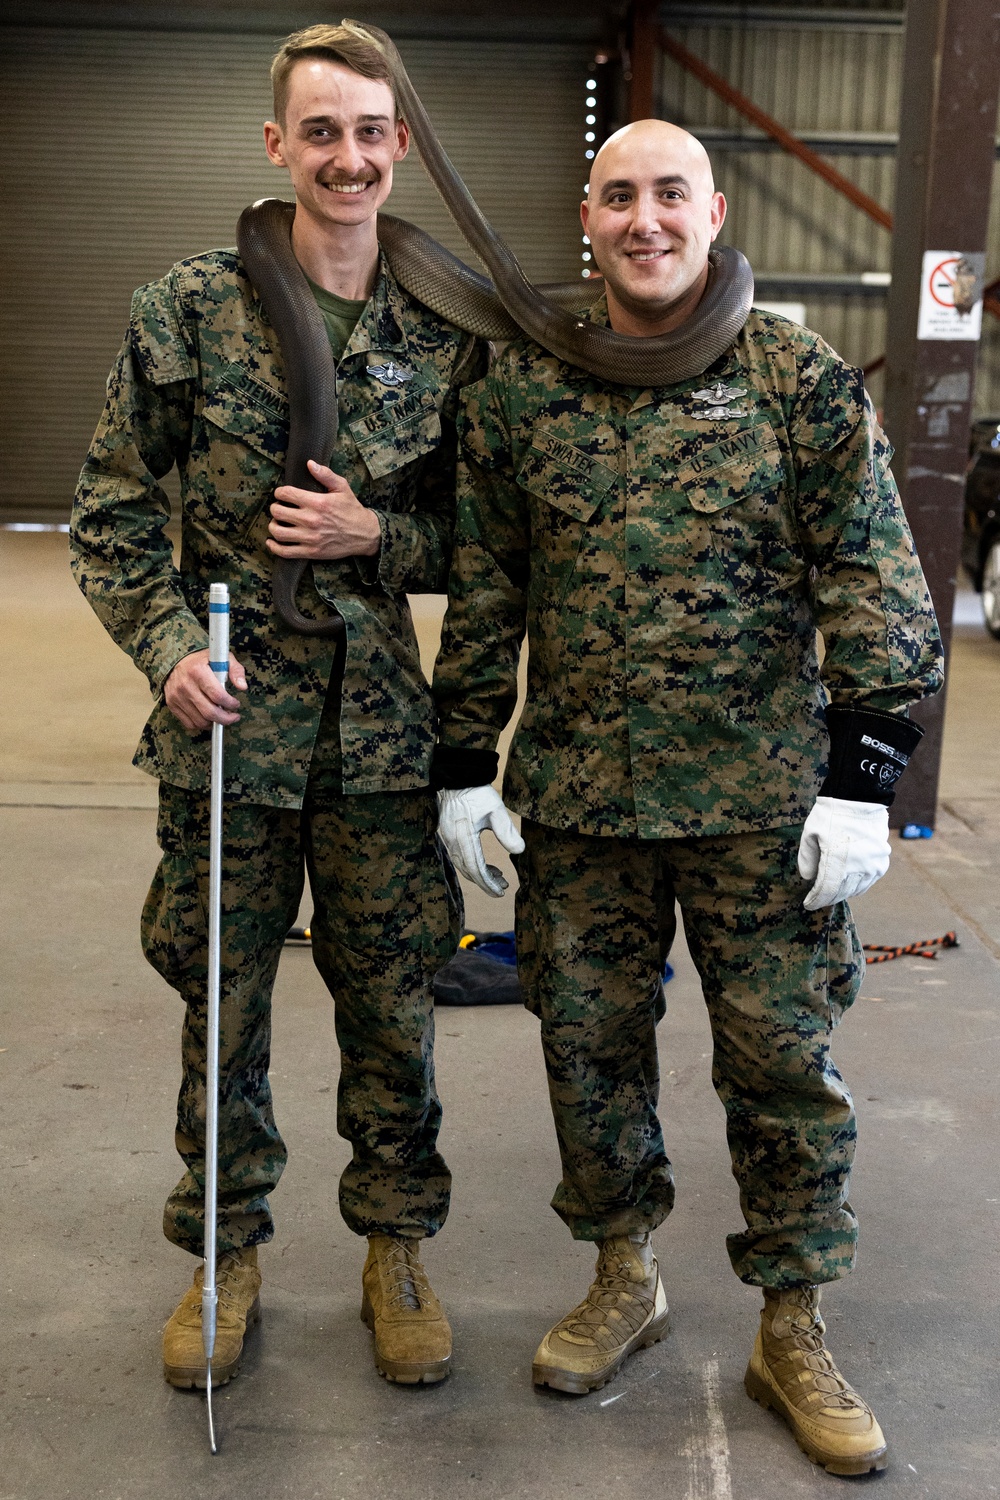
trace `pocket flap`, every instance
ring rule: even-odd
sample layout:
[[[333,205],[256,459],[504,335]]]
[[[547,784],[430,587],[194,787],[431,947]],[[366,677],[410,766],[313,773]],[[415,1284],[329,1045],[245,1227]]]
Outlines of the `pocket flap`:
[[[763,490],[772,488],[783,479],[782,453],[773,429],[765,422],[729,437],[699,454],[678,470],[678,478],[693,509],[701,513],[713,513]]]
[[[207,391],[202,413],[208,421],[277,463],[283,459],[287,445],[289,410],[285,398],[235,365],[228,365]]]
[[[352,421],[349,428],[370,475],[374,479],[379,479],[439,446],[442,434],[440,415],[430,393],[420,392]]]
[[[531,446],[517,474],[517,481],[521,486],[582,523],[589,521],[599,507],[603,497],[616,481],[616,472],[600,461],[578,449],[547,429],[541,428],[533,433]]]

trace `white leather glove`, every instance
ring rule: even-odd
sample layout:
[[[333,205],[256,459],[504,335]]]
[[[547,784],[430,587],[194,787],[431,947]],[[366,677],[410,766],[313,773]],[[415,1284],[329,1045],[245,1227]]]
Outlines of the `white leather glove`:
[[[480,835],[488,826],[508,853],[522,853],[525,846],[498,792],[490,785],[461,789],[446,789],[438,792],[439,822],[438,831],[447,851],[459,873],[489,894],[500,898],[509,884],[496,866],[487,865],[482,850]]]
[[[803,902],[805,910],[814,911],[864,893],[888,871],[890,860],[888,808],[882,804],[819,796],[803,827],[798,854],[798,870],[803,879],[815,881]]]

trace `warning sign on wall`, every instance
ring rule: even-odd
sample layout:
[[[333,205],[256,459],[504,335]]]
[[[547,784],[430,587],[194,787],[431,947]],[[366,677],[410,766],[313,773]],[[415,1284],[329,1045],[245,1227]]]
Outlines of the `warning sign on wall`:
[[[985,254],[953,251],[924,251],[917,336],[918,340],[978,340],[981,332]]]

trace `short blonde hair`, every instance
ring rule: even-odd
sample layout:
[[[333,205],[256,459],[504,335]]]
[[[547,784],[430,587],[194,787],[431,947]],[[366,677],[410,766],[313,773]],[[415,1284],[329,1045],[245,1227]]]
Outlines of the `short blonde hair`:
[[[299,30],[288,37],[274,58],[271,66],[274,118],[280,124],[284,124],[292,69],[301,59],[319,58],[342,64],[361,76],[386,83],[393,94],[394,111],[398,116],[398,105],[387,60],[374,41],[369,40],[357,22],[346,19],[338,25],[318,24]]]

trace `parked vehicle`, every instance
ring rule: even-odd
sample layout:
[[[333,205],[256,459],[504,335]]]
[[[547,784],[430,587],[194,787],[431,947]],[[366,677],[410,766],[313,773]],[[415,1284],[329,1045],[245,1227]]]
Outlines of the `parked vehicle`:
[[[981,593],[985,626],[991,635],[1000,640],[1000,420],[992,418],[973,423],[966,482],[962,561],[976,590]]]

